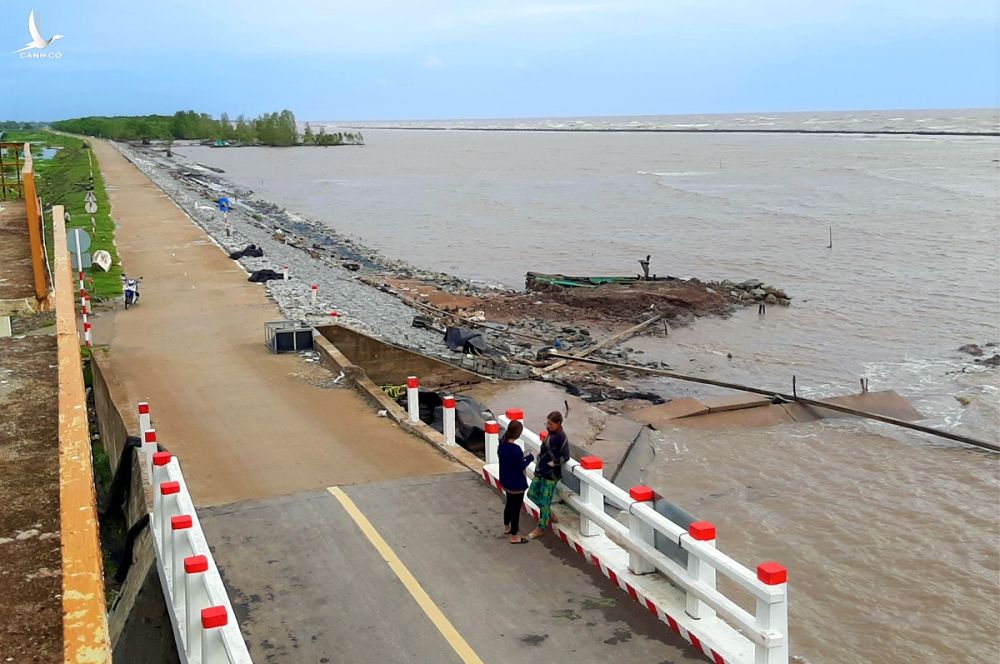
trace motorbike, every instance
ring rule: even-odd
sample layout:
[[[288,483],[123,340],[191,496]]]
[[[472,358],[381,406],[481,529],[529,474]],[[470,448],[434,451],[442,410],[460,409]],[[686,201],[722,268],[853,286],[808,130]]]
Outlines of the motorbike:
[[[139,290],[142,279],[141,277],[134,279],[122,274],[124,306],[126,310],[131,306],[137,303],[140,296]]]

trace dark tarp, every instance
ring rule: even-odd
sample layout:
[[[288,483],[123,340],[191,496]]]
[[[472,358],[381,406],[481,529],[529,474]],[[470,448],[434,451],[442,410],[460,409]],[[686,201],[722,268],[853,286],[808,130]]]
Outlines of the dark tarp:
[[[462,352],[474,355],[484,355],[489,353],[489,347],[479,332],[467,328],[455,327],[448,327],[445,333],[445,342],[449,349],[456,352]]]
[[[264,282],[272,280],[283,280],[283,274],[269,269],[264,269],[262,270],[258,270],[252,273],[248,279],[251,282]]]
[[[249,257],[262,257],[264,254],[262,249],[253,244],[252,244],[243,249],[229,254],[229,258],[235,260],[246,256]]]

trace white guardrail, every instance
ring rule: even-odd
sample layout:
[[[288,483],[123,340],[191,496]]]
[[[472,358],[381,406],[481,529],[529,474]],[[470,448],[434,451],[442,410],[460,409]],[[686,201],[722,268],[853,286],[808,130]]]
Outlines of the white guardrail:
[[[571,459],[563,466],[563,472],[580,480],[579,495],[560,482],[559,492],[565,502],[580,515],[579,534],[584,541],[610,535],[612,539],[601,544],[602,558],[611,546],[627,550],[627,571],[634,575],[654,575],[659,572],[684,594],[683,612],[708,638],[722,634],[720,620],[725,622],[725,633],[716,642],[735,644],[726,653],[704,648],[691,628],[681,634],[713,661],[749,663],[751,648],[753,664],[787,664],[789,658],[787,569],[775,561],[759,564],[756,573],[715,548],[716,528],[708,521],[698,521],[684,528],[654,510],[655,491],[645,486],[633,487],[627,492],[603,477],[603,461],[596,456],[586,456],[579,461]],[[486,423],[486,437],[484,477],[502,489],[496,476],[500,425],[506,427],[512,419],[524,420],[524,412],[519,409],[509,409],[505,415]],[[752,614],[717,589],[717,574],[724,575],[756,600],[755,610]],[[451,395],[442,397],[444,425],[443,445],[455,445],[455,400]],[[687,553],[687,567],[682,565],[655,548],[656,533]],[[418,421],[418,378],[410,376],[407,381],[408,413],[411,421]],[[542,439],[526,427],[518,443],[526,450],[538,455]],[[627,526],[606,512],[607,504],[627,514]],[[601,568],[597,555],[587,551],[586,545],[576,544],[576,550]],[[664,618],[676,632],[681,633],[676,620],[665,613]],[[638,600],[636,590],[630,586],[619,584]],[[647,596],[647,607],[655,612],[652,600]],[[528,468],[529,477],[534,475],[533,462]],[[617,576],[612,572],[609,577],[618,584]]]
[[[250,664],[252,660],[235,618],[230,601],[206,540],[177,458],[166,452],[157,451],[156,433],[151,424],[148,403],[139,403],[138,409],[143,458],[153,489],[153,509],[150,519],[159,574],[181,664]]]
[[[644,486],[633,487],[627,492],[603,477],[601,459],[590,456],[578,461],[569,459],[562,471],[580,479],[582,493],[576,494],[566,489],[562,494],[566,503],[580,514],[580,531],[583,538],[603,535],[607,531],[616,535],[615,540],[629,551],[628,569],[635,574],[647,574],[658,571],[686,593],[686,614],[701,621],[721,617],[753,643],[755,664],[787,664],[789,657],[787,630],[787,570],[778,563],[771,562],[760,565],[755,573],[715,548],[715,527],[707,522],[697,522],[688,529],[673,522],[653,509],[654,491]],[[716,573],[726,576],[756,599],[756,609],[753,615],[716,589]],[[689,565],[685,568],[655,548],[655,533],[659,533],[687,552]],[[537,455],[541,444],[539,436],[526,428],[519,441],[525,449]],[[488,434],[486,448],[487,464],[498,460],[499,433]],[[624,525],[605,512],[605,503],[628,513],[628,526]],[[500,415],[498,422],[506,427],[513,418]],[[507,411],[518,419],[523,419],[523,411]],[[533,462],[528,469],[533,475]]]

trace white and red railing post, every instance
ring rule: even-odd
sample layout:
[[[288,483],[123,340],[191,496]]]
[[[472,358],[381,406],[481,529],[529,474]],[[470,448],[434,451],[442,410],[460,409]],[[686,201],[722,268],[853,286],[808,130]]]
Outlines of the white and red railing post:
[[[185,541],[190,542],[187,531],[193,527],[193,520],[190,514],[181,514],[170,518],[171,529],[171,538],[165,557],[170,560],[171,566],[172,597],[175,608],[179,608],[183,603],[183,598],[178,591],[183,580],[183,561],[189,553],[190,545],[184,547]]]
[[[494,464],[499,463],[499,438],[500,426],[498,422],[491,420],[484,423],[485,441],[485,458],[486,464]]]
[[[447,395],[442,398],[443,442],[444,445],[449,447],[457,445],[456,438],[456,402],[455,397],[451,395]]]
[[[205,555],[193,555],[184,559],[184,568],[185,574],[184,583],[185,633],[189,662],[202,662],[201,653],[202,640],[201,635],[201,623],[200,618],[201,610],[208,607],[210,602],[204,577],[209,568],[208,560]]]
[[[505,415],[511,421],[520,421],[523,426],[524,414],[523,409],[511,408],[506,410]],[[517,442],[520,447],[524,450],[524,442],[520,437]]]
[[[604,511],[604,497],[597,488],[588,482],[582,480],[580,497],[582,502],[590,506],[595,510]],[[603,476],[603,460],[595,456],[583,456],[580,461],[580,475]],[[581,513],[580,522],[581,534],[585,537],[591,537],[606,534],[603,529],[585,515]]]
[[[787,568],[776,562],[770,561],[759,564],[756,572],[758,580],[767,586],[780,590],[780,598],[765,600],[758,596],[755,611],[757,627],[760,631],[774,635],[773,643],[767,644],[756,644],[755,649],[755,664],[787,664],[790,653],[788,635],[788,621]]]
[[[201,662],[208,664],[227,661],[227,656],[220,629],[228,624],[228,612],[224,606],[212,606],[201,610],[202,633],[201,638]]]
[[[162,482],[159,486],[159,519],[160,528],[159,539],[161,552],[165,552],[167,544],[170,540],[170,532],[169,530],[171,519],[177,508],[177,496],[180,492],[180,483],[177,481]],[[163,565],[166,572],[167,570],[167,564],[170,560],[168,556],[164,555],[163,560]]]
[[[153,467],[152,460],[158,449],[157,434],[155,429],[148,429],[143,434],[142,442],[143,462],[151,479],[152,477],[152,471]]]
[[[152,428],[151,423],[150,408],[148,402],[140,402],[138,405],[138,420],[141,439],[146,431]]]
[[[628,524],[628,530],[630,538],[646,544],[651,547],[655,547],[655,529],[639,516],[630,510]],[[655,566],[647,559],[635,551],[629,551],[629,570],[636,574],[649,574],[655,572]],[[637,504],[645,504],[652,507],[655,499],[655,493],[651,488],[641,485],[630,487],[629,494],[630,498]]]
[[[158,487],[168,480],[167,470],[167,466],[170,462],[172,457],[170,453],[166,452],[158,452],[153,455],[152,464],[151,482],[152,486]],[[154,508],[152,516],[152,528],[154,535],[160,532],[160,528],[159,521],[162,510]]]
[[[407,405],[409,420],[412,422],[419,422],[419,378],[410,375],[407,379]]]
[[[311,304],[314,308],[317,304],[319,287],[317,283],[312,283],[310,288],[311,290]]]
[[[688,555],[687,572],[692,581],[702,584],[712,589],[716,589],[716,569],[709,564],[703,561],[696,555]],[[698,521],[691,523],[688,527],[688,535],[693,539],[707,546],[715,547],[716,541],[716,526],[709,521]],[[689,592],[686,598],[686,613],[694,619],[711,618],[716,616],[715,611],[704,602]]]

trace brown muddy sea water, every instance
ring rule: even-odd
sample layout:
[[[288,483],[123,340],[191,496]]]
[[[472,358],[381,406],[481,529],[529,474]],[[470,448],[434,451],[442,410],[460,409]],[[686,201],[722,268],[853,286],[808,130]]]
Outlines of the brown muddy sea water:
[[[1000,369],[984,369],[956,350],[962,344],[1000,342],[1000,139],[990,137],[465,132],[366,130],[363,148],[180,149],[194,160],[226,169],[226,177],[266,198],[420,266],[519,287],[527,270],[577,274],[634,273],[647,252],[656,274],[742,280],[755,277],[785,288],[795,298],[790,309],[772,307],[762,319],[753,309],[675,330],[669,339],[635,340],[630,345],[690,373],[788,391],[794,373],[801,393],[813,397],[856,391],[859,376],[869,377],[871,389],[896,389],[928,417],[924,423],[997,442],[1000,407]],[[836,420],[749,430],[661,432],[641,463],[642,479],[695,515],[718,524],[720,548],[748,565],[773,558],[789,566],[793,652],[805,661],[839,663],[1000,662],[1000,457],[871,422]],[[666,396],[707,393],[704,389],[666,381],[653,385]]]

